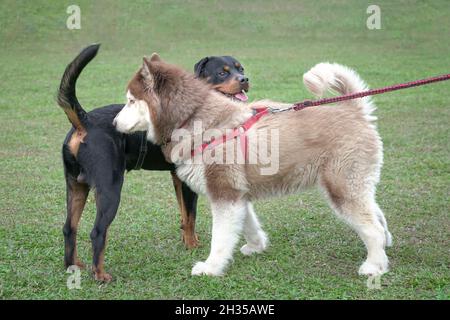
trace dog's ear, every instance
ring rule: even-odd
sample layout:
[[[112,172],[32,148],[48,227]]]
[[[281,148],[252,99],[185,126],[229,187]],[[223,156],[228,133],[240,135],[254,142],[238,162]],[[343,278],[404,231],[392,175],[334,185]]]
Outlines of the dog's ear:
[[[151,55],[150,60],[151,62],[162,61],[159,55],[157,55],[159,54],[155,52]]]
[[[164,88],[168,88],[168,85],[172,84],[176,82],[177,76],[175,72],[173,67],[165,63],[157,54],[153,54],[150,58],[146,57],[143,58],[143,65],[141,69],[141,74],[148,86],[153,89],[156,93],[160,94]]]
[[[143,57],[143,64],[140,72],[148,88],[150,88],[156,91],[157,87],[160,87],[160,82],[164,81],[162,74],[161,65],[160,67],[162,61],[157,54],[153,54],[150,58],[146,56]]]
[[[151,58],[144,56],[143,59],[143,64],[141,70],[141,74],[144,79],[147,80],[147,81],[152,79],[151,71],[150,70]],[[152,56],[153,58],[153,55]]]
[[[203,76],[203,72],[208,61],[209,61],[209,57],[205,57],[195,64],[194,68],[195,76],[197,77],[201,77]]]
[[[146,56],[143,57],[143,64],[141,73],[144,78],[146,79],[150,78],[154,78],[160,73],[164,73],[164,63],[157,53],[153,53],[150,58]]]

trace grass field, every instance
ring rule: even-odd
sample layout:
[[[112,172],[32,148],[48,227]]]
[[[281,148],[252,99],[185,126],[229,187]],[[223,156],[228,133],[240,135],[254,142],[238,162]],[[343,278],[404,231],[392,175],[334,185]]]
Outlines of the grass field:
[[[106,104],[123,102],[126,84],[141,62],[142,56],[157,51],[164,58],[191,70],[195,62],[207,55],[234,55],[244,64],[252,85],[250,99],[269,98],[290,102],[311,98],[301,84],[301,75],[319,61],[334,61],[354,67],[372,88],[450,72],[450,6],[447,0],[423,1],[375,1],[381,7],[381,30],[368,30],[366,9],[373,1],[132,1],[75,1],[81,7],[81,30],[68,30],[66,8],[72,1],[25,1],[1,0],[0,5],[0,228],[0,299],[396,299],[449,299],[450,291],[450,82],[376,96],[379,130],[384,142],[384,167],[377,197],[394,237],[394,246],[387,250],[392,270],[382,278],[380,290],[367,290],[365,278],[357,276],[357,268],[365,257],[365,249],[359,238],[334,216],[319,193],[315,191],[254,204],[272,245],[265,254],[245,258],[238,252],[225,278],[190,277],[192,264],[207,257],[211,232],[211,216],[207,202],[202,197],[199,205],[198,228],[202,246],[192,251],[185,250],[180,240],[178,209],[169,174],[138,171],[127,174],[119,212],[110,230],[105,264],[115,280],[106,286],[96,283],[89,272],[82,272],[81,290],[67,290],[63,258],[62,228],[65,218],[65,188],[60,150],[63,139],[70,126],[64,114],[55,102],[55,93],[65,66],[86,44],[102,42],[100,54],[81,76],[77,93],[82,105],[89,110]],[[91,194],[79,231],[79,255],[84,262],[91,263],[90,233],[95,215],[95,205]]]

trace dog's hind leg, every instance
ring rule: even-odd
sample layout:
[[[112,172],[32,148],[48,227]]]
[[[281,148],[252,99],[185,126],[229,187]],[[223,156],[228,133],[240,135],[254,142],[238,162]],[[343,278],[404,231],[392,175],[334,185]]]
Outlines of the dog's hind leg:
[[[97,213],[94,227],[90,235],[92,243],[93,253],[93,270],[95,279],[104,282],[108,282],[112,280],[112,276],[105,272],[104,263],[104,253],[106,245],[107,231],[115,216],[119,207],[121,190],[123,181],[123,176],[121,179],[111,186],[105,188],[102,186],[97,186],[96,193],[96,199]]]
[[[379,207],[377,203],[375,201],[375,208],[377,215],[378,218],[380,222],[383,226],[385,233],[386,241],[386,245],[387,247],[391,247],[392,245],[392,236],[388,229],[387,222],[384,215],[382,211]]]
[[[242,199],[234,201],[211,201],[211,205],[213,220],[211,247],[210,254],[206,261],[196,263],[192,270],[192,275],[209,275],[218,276],[223,274],[230,260],[232,260],[233,252],[243,228],[245,219],[247,212],[247,201]]]
[[[244,236],[247,242],[240,250],[242,254],[246,255],[250,255],[254,253],[260,253],[264,251],[267,247],[268,243],[268,239],[266,233],[262,229],[255,212],[252,203],[248,201],[247,207],[247,211],[244,223],[244,228],[243,230]]]
[[[177,177],[175,172],[171,172],[173,183],[175,189],[181,217],[182,241],[189,250],[198,246],[198,237],[195,231],[196,213],[198,195],[195,193]]]
[[[81,268],[84,267],[83,263],[78,260],[77,253],[77,247],[76,240],[79,221],[81,217],[87,198],[89,192],[89,188],[87,184],[77,182],[74,178],[66,175],[66,186],[67,216],[63,231],[65,242],[65,255],[64,259],[65,267],[76,265]]]
[[[369,275],[373,276],[380,275],[388,271],[388,259],[385,252],[386,239],[385,234],[385,230],[379,221],[375,207],[376,203],[373,199],[359,200],[352,199],[351,201],[347,200],[342,204],[341,209],[342,214],[349,223],[352,228],[356,231],[363,241],[367,249],[367,259],[361,266],[359,269],[359,274],[364,275]]]
[[[373,193],[373,188],[367,188],[370,184],[361,183],[360,187],[356,193],[351,191],[354,186],[348,184],[349,180],[336,176],[330,176],[326,177],[322,177],[322,185],[329,199],[331,204],[338,216],[342,218],[356,231],[363,241],[367,250],[367,259],[361,266],[359,270],[359,274],[373,276],[380,275],[388,271],[388,259],[385,252],[386,238],[385,229],[379,218],[378,207],[375,201]]]

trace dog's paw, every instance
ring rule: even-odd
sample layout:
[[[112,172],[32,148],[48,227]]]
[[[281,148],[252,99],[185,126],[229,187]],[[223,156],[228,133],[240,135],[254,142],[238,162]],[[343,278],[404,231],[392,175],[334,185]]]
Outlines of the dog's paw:
[[[366,261],[360,266],[359,271],[358,270],[359,275],[372,276],[379,276],[387,272],[388,270],[388,264],[386,259],[386,262],[380,263],[374,263],[367,261]]]
[[[266,248],[266,246],[261,244],[262,245],[256,245],[250,244],[246,243],[248,244],[243,245],[240,250],[242,254],[247,256],[251,255],[255,253],[262,253]]]
[[[195,276],[203,275],[214,276],[221,276],[223,273],[221,269],[213,266],[209,264],[206,262],[197,262],[194,266],[192,270],[191,274]]]
[[[187,249],[193,249],[198,247],[199,245],[199,239],[197,234],[196,233],[192,234],[188,234],[183,232],[182,237],[182,241]]]
[[[247,255],[247,256],[251,255],[255,253],[260,253],[266,250],[266,249],[268,245],[268,240],[267,236],[262,230],[259,234],[259,240],[257,244],[252,243],[248,243],[243,246],[242,246],[240,250],[243,255]]]
[[[107,283],[111,282],[112,280],[112,276],[109,274],[105,272],[95,272],[94,275],[95,280],[100,282]]]

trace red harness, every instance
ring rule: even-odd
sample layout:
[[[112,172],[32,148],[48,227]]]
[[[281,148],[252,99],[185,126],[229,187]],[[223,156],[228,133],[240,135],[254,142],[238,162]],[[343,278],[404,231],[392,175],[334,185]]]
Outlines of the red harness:
[[[203,144],[197,148],[191,151],[191,156],[193,157],[200,153],[201,154],[207,149],[211,149],[230,140],[234,139],[238,137],[240,140],[241,150],[244,156],[245,160],[247,160],[248,148],[248,138],[246,133],[259,119],[268,114],[271,113],[271,108],[266,107],[259,108],[253,109],[255,114],[247,120],[240,126],[236,128],[234,128],[232,132],[228,134],[225,134],[220,138],[212,140]]]

